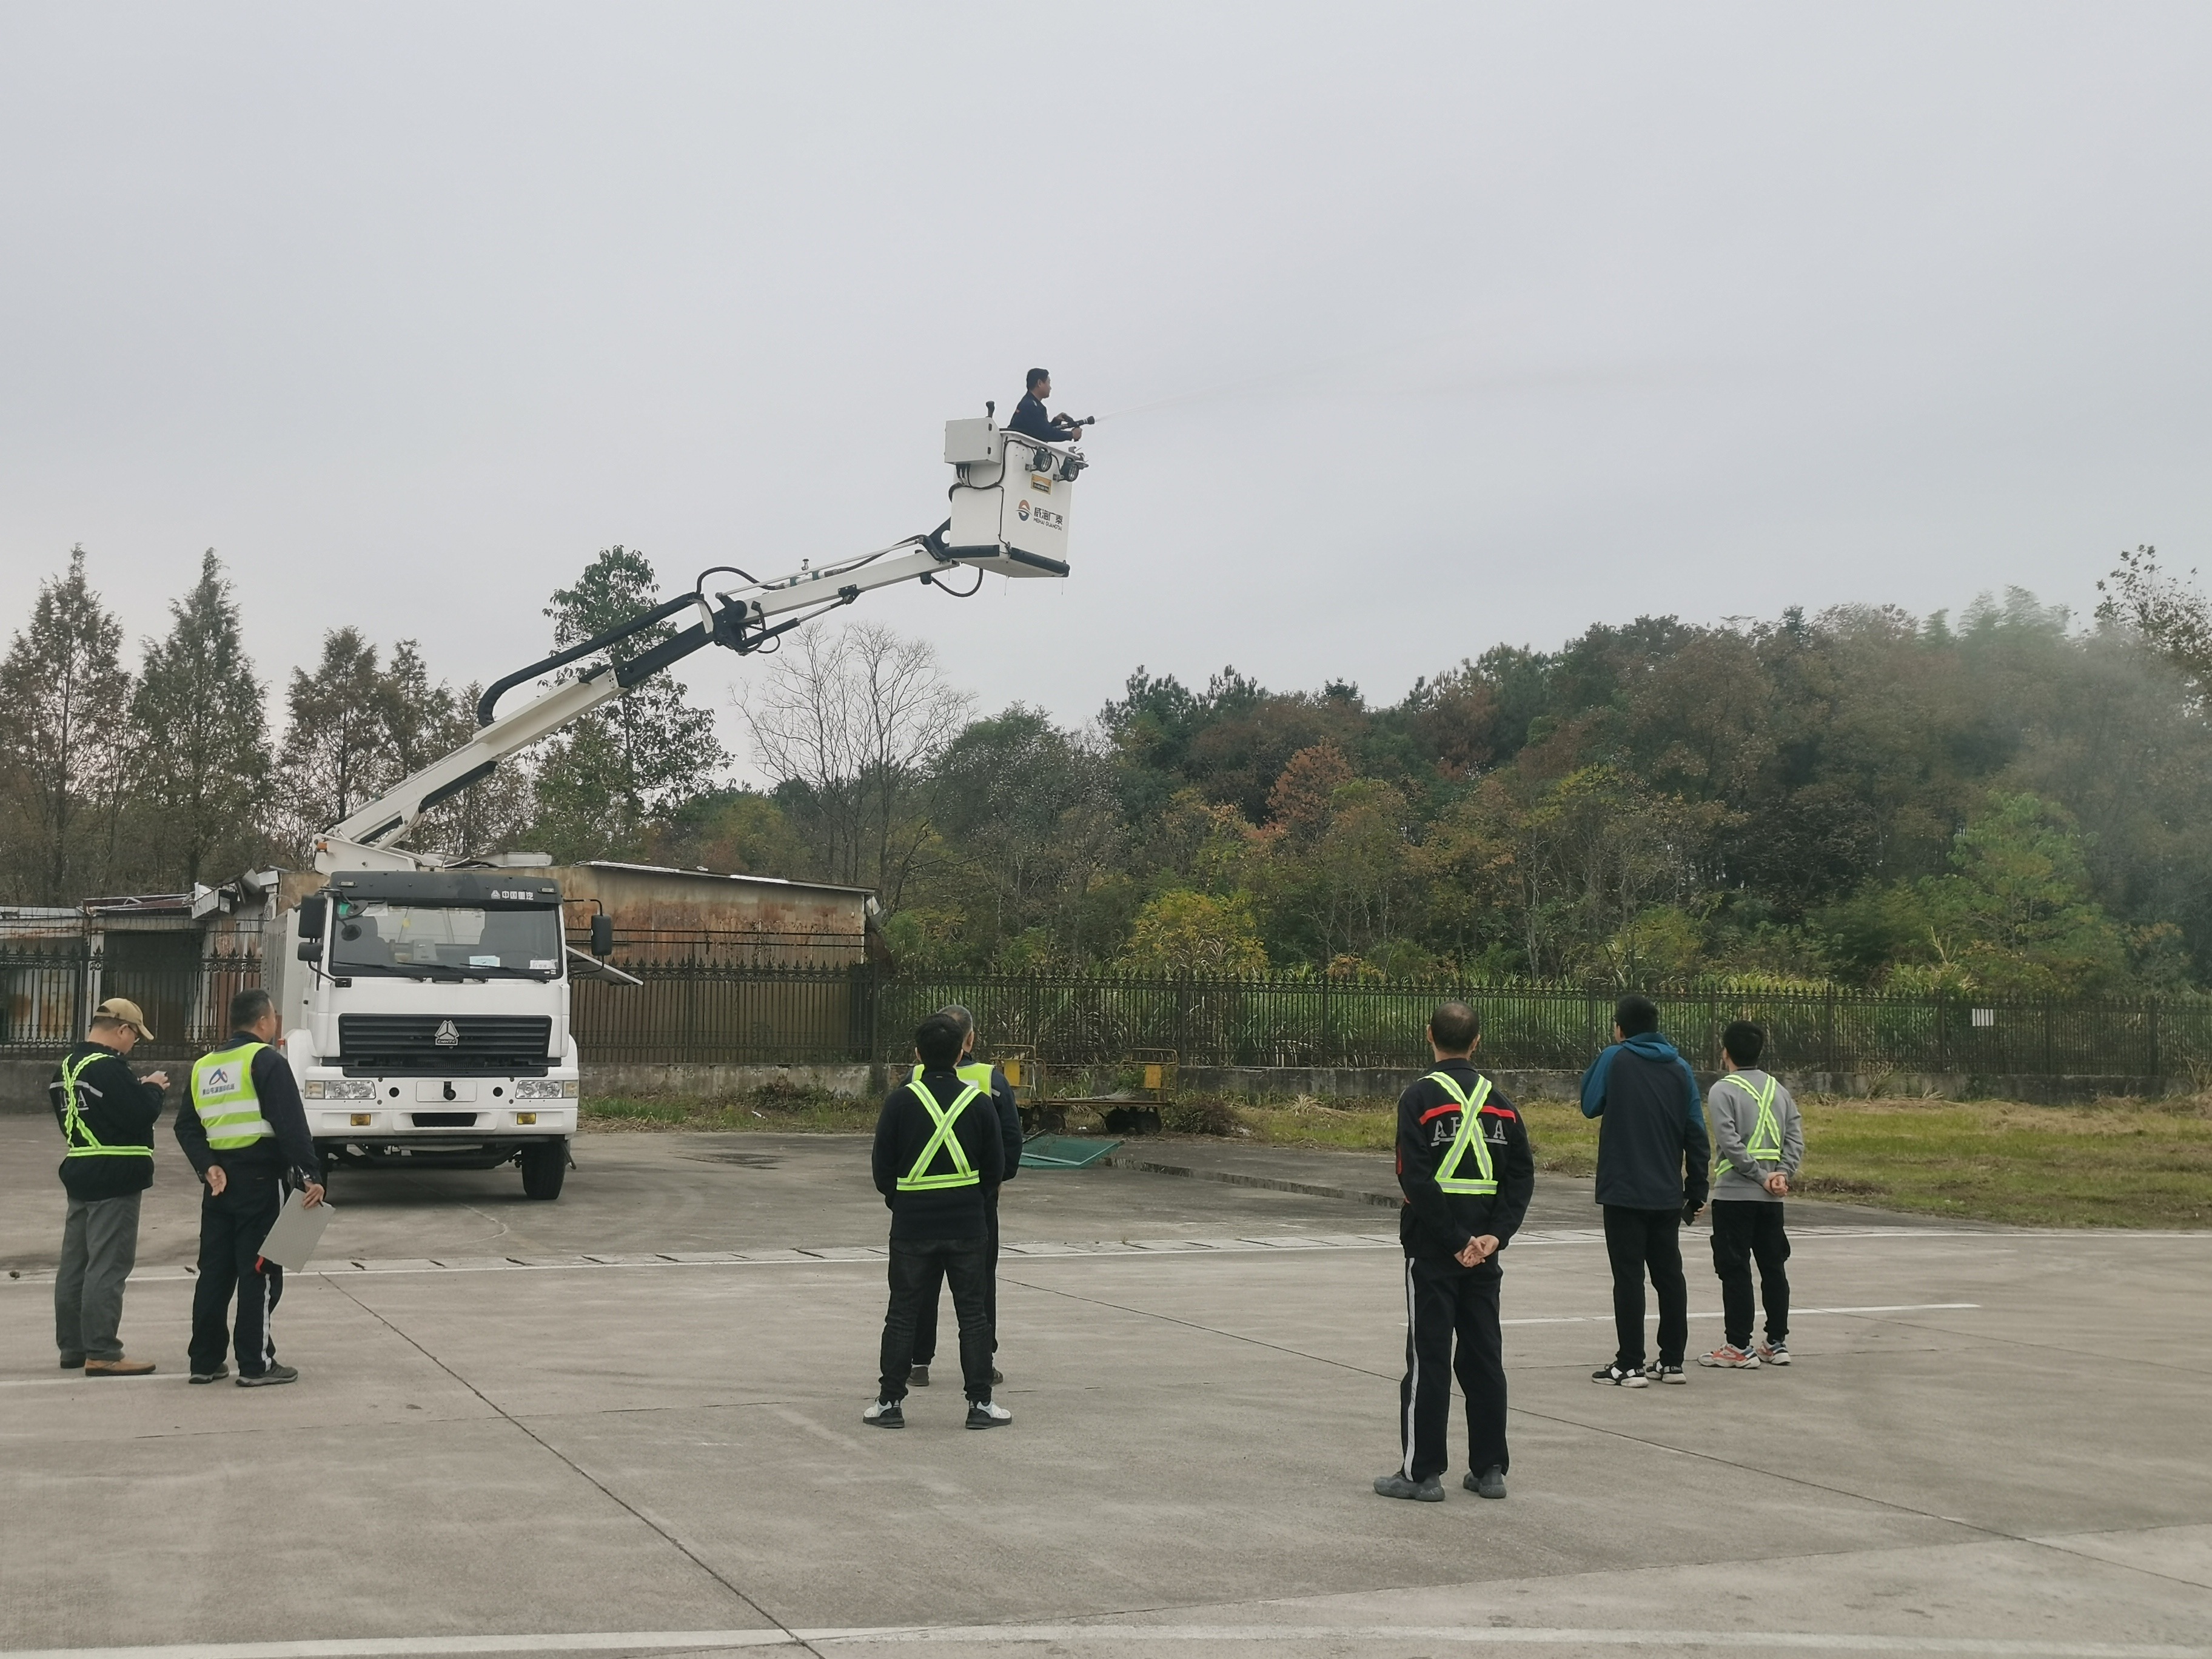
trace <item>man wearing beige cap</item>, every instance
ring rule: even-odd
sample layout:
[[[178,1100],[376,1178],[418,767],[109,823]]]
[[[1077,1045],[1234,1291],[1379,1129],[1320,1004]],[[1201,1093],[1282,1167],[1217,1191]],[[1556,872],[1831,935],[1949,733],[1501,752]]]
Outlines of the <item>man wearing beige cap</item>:
[[[154,1371],[154,1363],[125,1358],[118,1334],[125,1283],[135,1262],[141,1195],[153,1180],[152,1135],[168,1080],[165,1072],[152,1072],[142,1082],[125,1061],[139,1041],[154,1037],[137,1004],[118,997],[100,1003],[91,1019],[88,1037],[64,1059],[49,1089],[67,1146],[58,1173],[69,1198],[55,1296],[57,1340],[62,1367],[94,1376],[140,1376]]]

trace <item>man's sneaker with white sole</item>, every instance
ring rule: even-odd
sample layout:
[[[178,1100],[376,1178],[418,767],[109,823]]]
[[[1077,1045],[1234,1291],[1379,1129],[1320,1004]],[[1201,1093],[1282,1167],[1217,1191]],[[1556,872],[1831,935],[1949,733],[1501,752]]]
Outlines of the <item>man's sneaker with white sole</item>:
[[[1761,1364],[1759,1357],[1756,1354],[1725,1343],[1720,1348],[1698,1355],[1698,1363],[1701,1367],[1727,1369],[1757,1369]]]
[[[1773,1341],[1759,1341],[1755,1351],[1758,1358],[1765,1364],[1782,1366],[1788,1366],[1791,1362],[1785,1339]]]
[[[1642,1366],[1623,1367],[1615,1363],[1592,1372],[1591,1379],[1594,1382],[1639,1389],[1647,1386],[1649,1381]]]

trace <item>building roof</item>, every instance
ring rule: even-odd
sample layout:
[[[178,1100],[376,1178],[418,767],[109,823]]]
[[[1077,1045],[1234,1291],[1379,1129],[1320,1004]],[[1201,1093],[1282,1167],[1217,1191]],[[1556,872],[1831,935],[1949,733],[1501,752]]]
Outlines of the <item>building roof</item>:
[[[594,860],[580,861],[575,867],[652,875],[662,875],[808,890],[852,894],[865,897],[872,896],[872,889],[793,880],[786,878],[714,872],[702,867],[687,869],[673,866],[659,866],[613,860]]]

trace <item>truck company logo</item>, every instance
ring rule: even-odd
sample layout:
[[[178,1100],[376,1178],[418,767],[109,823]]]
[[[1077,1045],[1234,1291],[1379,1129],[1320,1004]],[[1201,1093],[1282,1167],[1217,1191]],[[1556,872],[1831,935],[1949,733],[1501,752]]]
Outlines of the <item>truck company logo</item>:
[[[448,1018],[441,1021],[437,1027],[434,1037],[434,1045],[444,1048],[458,1047],[461,1038],[453,1020]]]
[[[1030,517],[1031,510],[1030,504],[1025,500],[1018,501],[1016,510],[1018,518],[1025,521]]]
[[[493,901],[529,901],[539,896],[529,890],[491,890],[487,896]]]
[[[1032,514],[1024,514],[1024,517],[1033,517],[1039,525],[1059,530],[1065,528],[1065,520],[1063,515],[1040,506],[1035,508]]]

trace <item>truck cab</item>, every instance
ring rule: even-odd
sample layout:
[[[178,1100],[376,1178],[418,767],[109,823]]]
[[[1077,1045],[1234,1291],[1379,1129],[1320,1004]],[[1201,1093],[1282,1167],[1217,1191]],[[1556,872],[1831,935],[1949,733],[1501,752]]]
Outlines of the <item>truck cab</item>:
[[[518,1163],[527,1197],[551,1200],[562,1189],[580,1103],[579,1056],[569,1027],[570,979],[559,885],[546,877],[497,869],[463,871],[338,870],[284,916],[284,947],[268,964],[286,1032],[286,1049],[325,1170],[383,1166],[483,1170]]]

